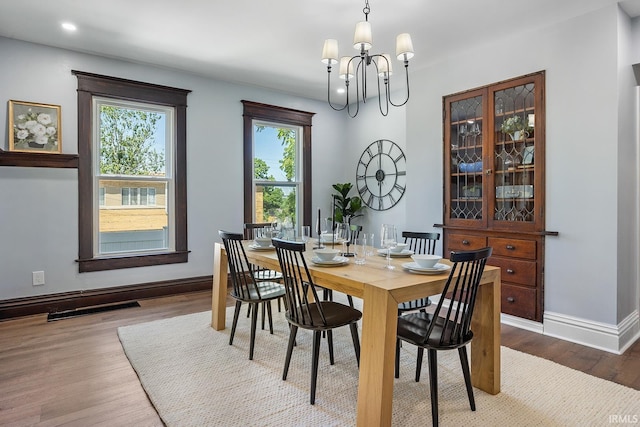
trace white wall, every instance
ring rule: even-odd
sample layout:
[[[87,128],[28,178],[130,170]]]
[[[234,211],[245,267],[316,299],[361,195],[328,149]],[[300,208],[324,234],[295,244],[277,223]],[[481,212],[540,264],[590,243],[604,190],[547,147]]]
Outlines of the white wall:
[[[442,222],[442,176],[442,96],[541,70],[546,70],[546,229],[560,232],[559,237],[546,238],[545,279],[545,310],[592,321],[615,325],[618,321],[617,297],[618,287],[618,193],[618,118],[617,7],[611,6],[586,15],[529,33],[513,34],[483,46],[475,45],[467,52],[439,63],[414,76],[412,90],[415,96],[407,109],[407,149],[413,157],[421,159],[424,165],[409,176],[409,183],[413,189],[420,183],[424,184],[423,197],[408,199],[407,223],[417,223],[426,215],[430,222]]]
[[[622,322],[626,316],[638,307],[638,230],[638,137],[636,131],[638,112],[636,106],[637,96],[637,88],[632,66],[633,51],[632,22],[623,11],[618,10],[618,122],[618,166],[618,264],[617,323]]]
[[[332,183],[337,182],[332,174],[338,154],[347,143],[344,116],[332,111],[325,103],[273,92],[254,87],[229,84],[184,73],[61,50],[0,37],[0,54],[4,60],[0,71],[0,90],[6,101],[10,99],[62,105],[62,145],[64,153],[77,153],[77,80],[71,73],[71,69],[193,90],[188,97],[187,125],[188,145],[188,239],[190,252],[189,263],[79,274],[75,260],[78,256],[77,193],[77,170],[69,169],[0,167],[0,230],[2,253],[0,257],[0,300],[61,292],[102,288],[153,281],[212,274],[213,243],[218,240],[217,229],[241,230],[243,206],[242,147],[242,99],[313,112],[313,207],[330,198]],[[31,271],[44,270],[46,285],[39,287],[31,286]],[[3,137],[0,147],[8,148],[6,120],[1,120],[0,133]],[[7,117],[7,103],[0,104],[0,116]]]

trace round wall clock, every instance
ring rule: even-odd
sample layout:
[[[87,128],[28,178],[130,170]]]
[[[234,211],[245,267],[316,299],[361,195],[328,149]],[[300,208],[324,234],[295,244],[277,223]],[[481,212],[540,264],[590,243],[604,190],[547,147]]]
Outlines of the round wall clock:
[[[370,144],[363,152],[357,165],[356,176],[357,187],[361,198],[368,207],[380,211],[387,210],[396,205],[405,193],[406,187],[406,158],[401,148],[391,140],[381,139]]]

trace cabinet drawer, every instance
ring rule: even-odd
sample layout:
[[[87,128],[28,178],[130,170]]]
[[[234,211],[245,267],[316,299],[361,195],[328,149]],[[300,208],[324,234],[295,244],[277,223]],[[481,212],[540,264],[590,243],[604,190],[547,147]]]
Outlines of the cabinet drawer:
[[[462,234],[457,234],[453,233],[448,235],[448,251],[462,251],[479,249],[483,248],[487,246],[487,241],[486,237],[482,236],[478,236]]]
[[[524,285],[534,287],[536,286],[536,262],[497,257],[492,256],[487,262],[488,265],[497,266],[501,268],[501,281],[510,282]]]
[[[518,286],[505,284],[503,283],[501,287],[501,310],[503,313],[525,318],[532,320],[536,320],[536,290],[531,288],[526,288]]]
[[[498,256],[532,259],[536,259],[536,241],[532,240],[526,240],[506,238],[500,238],[488,237],[488,246],[493,247],[493,255]]]

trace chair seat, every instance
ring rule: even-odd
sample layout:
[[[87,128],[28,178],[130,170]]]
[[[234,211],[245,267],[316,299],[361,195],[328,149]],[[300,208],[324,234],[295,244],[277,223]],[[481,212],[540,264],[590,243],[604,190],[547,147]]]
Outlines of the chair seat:
[[[350,324],[359,320],[362,318],[362,313],[358,310],[345,305],[331,301],[324,301],[317,303],[312,303],[301,307],[304,317],[301,322],[297,322],[291,317],[287,310],[286,317],[289,322],[305,329],[320,330],[331,329]],[[318,307],[318,303],[322,305],[322,309],[327,323],[323,324]]]
[[[443,330],[444,318],[440,317],[435,317],[435,325],[433,331],[427,340],[426,336],[430,325],[434,318],[434,314],[420,312],[402,315],[398,319],[398,323],[397,330],[398,338],[418,346],[428,348],[446,349],[448,348],[452,349],[457,348],[471,341],[473,334],[471,331],[460,340],[451,343],[447,345],[442,342],[448,343],[454,327],[459,327],[459,324],[449,322],[447,327]],[[441,339],[444,333],[444,340]]]
[[[249,295],[243,297],[239,295],[232,291],[230,295],[234,298],[239,300],[248,302],[257,301],[271,300],[285,296],[285,290],[282,284],[275,282],[270,282],[266,281],[264,282],[258,282],[255,286],[259,289],[260,295],[258,295],[257,291],[253,288],[249,288]]]

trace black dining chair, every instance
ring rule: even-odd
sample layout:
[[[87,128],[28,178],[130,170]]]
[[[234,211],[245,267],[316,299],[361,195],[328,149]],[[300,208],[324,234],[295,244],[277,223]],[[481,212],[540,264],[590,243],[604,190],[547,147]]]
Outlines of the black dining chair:
[[[282,273],[286,296],[286,309],[285,316],[290,325],[290,332],[282,380],[286,380],[298,329],[305,329],[313,331],[312,367],[311,378],[310,403],[315,404],[316,387],[321,333],[326,332],[329,345],[330,365],[334,364],[332,329],[344,326],[349,326],[351,333],[358,366],[360,355],[360,347],[357,323],[362,317],[362,313],[358,310],[343,304],[331,301],[320,301],[304,256],[305,243],[273,239]]]
[[[255,279],[259,281],[275,281],[280,282],[282,278],[282,274],[280,272],[251,264],[250,267],[252,269]],[[252,240],[256,238],[258,230],[267,227],[275,228],[278,224],[274,222],[275,223],[244,223],[244,238],[247,240]],[[262,329],[264,329],[265,323],[265,308],[266,304],[262,304]],[[278,298],[277,301],[278,311],[281,312],[281,302],[282,298]],[[247,317],[250,317],[251,306],[249,306],[247,313]]]
[[[470,370],[466,346],[472,339],[471,322],[479,285],[487,259],[492,254],[492,248],[488,247],[474,251],[452,252],[450,259],[453,263],[449,276],[433,314],[422,312],[408,313],[398,317],[395,369],[395,377],[399,378],[399,362],[400,340],[428,350],[428,357],[432,418],[433,427],[438,425],[437,351],[458,349],[458,351],[471,410],[476,409],[471,381]],[[419,355],[416,370],[416,381],[419,381],[422,359]]]
[[[402,236],[407,246],[406,248],[417,254],[435,254],[436,243],[440,238],[440,234],[433,232],[417,232],[403,231]],[[423,310],[432,303],[428,296],[411,301],[398,303],[398,316],[408,311]]]
[[[232,345],[242,303],[247,303],[251,308],[251,326],[249,359],[253,360],[258,308],[258,304],[265,304],[269,322],[269,330],[273,335],[273,326],[271,306],[270,301],[285,296],[285,290],[282,284],[271,281],[260,281],[256,280],[242,244],[244,234],[232,233],[220,230],[219,234],[223,242],[227,255],[229,271],[233,287],[230,296],[236,300],[229,345]]]

